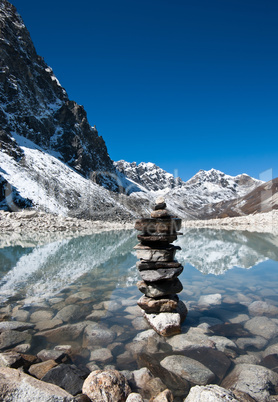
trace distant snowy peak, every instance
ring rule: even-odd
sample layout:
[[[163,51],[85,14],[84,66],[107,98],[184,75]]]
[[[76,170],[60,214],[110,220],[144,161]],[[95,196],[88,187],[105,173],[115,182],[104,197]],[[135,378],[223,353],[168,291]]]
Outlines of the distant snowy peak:
[[[251,191],[262,183],[262,181],[255,179],[251,177],[246,174],[242,174],[235,176],[231,176],[224,173],[218,170],[214,169],[210,169],[209,171],[201,170],[185,183],[185,188],[195,189],[198,193],[198,189],[205,193],[209,194],[219,193],[221,199],[223,200],[223,193],[229,194],[228,198],[232,198],[233,193],[235,198],[244,195]]]
[[[113,163],[118,171],[125,175],[129,179],[141,186],[145,189],[149,191],[156,191],[166,189],[171,189],[178,186],[178,187],[183,184],[182,180],[178,177],[176,178],[171,174],[162,169],[153,163],[149,162],[142,162],[138,164],[135,162],[128,162],[121,160]]]

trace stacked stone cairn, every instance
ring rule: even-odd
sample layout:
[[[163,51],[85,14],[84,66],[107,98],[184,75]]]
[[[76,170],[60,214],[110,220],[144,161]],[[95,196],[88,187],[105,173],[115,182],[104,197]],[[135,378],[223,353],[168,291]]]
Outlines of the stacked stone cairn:
[[[171,243],[177,239],[178,231],[181,227],[181,219],[172,217],[167,210],[164,197],[158,197],[150,218],[144,218],[136,220],[134,228],[142,232],[137,237],[140,243],[134,247],[136,251],[138,260],[137,265],[142,280],[137,283],[138,288],[144,295],[139,299],[138,304],[144,312],[144,316],[152,328],[159,334],[165,336],[169,336],[177,334],[181,332],[181,324],[185,320],[187,313],[187,309],[183,302],[179,300],[177,293],[181,292],[183,287],[178,277],[183,272],[183,267],[179,262],[175,260],[175,252],[181,248],[179,246],[175,246]]]

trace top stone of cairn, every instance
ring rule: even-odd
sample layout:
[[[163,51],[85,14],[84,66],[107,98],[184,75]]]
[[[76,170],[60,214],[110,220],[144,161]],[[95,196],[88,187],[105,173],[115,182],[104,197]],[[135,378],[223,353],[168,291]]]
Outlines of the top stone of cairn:
[[[163,196],[160,196],[156,199],[155,204],[155,208],[154,208],[155,210],[164,209],[166,208],[166,204],[165,200]]]

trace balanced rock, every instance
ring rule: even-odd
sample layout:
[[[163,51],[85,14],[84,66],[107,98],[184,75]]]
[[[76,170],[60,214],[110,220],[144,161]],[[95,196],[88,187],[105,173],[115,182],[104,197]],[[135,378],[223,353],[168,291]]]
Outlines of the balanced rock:
[[[152,328],[160,335],[168,336],[181,333],[181,323],[185,318],[187,314],[187,307],[177,298],[176,293],[182,292],[183,286],[177,277],[182,273],[183,267],[174,259],[176,251],[181,248],[170,244],[175,241],[180,233],[178,231],[181,226],[181,219],[172,217],[166,208],[165,198],[159,197],[156,201],[155,209],[151,213],[151,218],[143,218],[135,222],[135,229],[142,231],[137,237],[140,242],[135,248],[137,256],[140,260],[137,264],[142,280],[137,283],[138,289],[144,294],[138,302],[138,305],[145,311],[144,316]]]
[[[152,248],[152,247],[140,244],[139,244],[133,248],[136,250],[137,258],[140,259],[154,261],[173,261],[176,251],[180,249],[181,248],[176,246],[170,245],[166,248],[160,247]]]
[[[182,270],[183,272],[183,267],[181,266],[177,268],[172,268],[166,269],[160,268],[156,270],[144,270],[140,272],[140,274],[143,280],[149,282],[154,282],[163,280],[168,279],[174,279],[181,274]]]
[[[151,283],[147,283],[144,281],[139,281],[137,284],[138,289],[147,296],[150,297],[154,298],[179,293],[183,290],[183,288],[182,284],[178,278],[177,278],[173,280],[162,280],[157,282]]]
[[[141,297],[137,303],[146,313],[153,313],[168,312],[172,312],[177,308],[179,299],[178,296],[174,295],[173,296],[169,296],[169,298],[151,298],[144,295],[144,296]]]

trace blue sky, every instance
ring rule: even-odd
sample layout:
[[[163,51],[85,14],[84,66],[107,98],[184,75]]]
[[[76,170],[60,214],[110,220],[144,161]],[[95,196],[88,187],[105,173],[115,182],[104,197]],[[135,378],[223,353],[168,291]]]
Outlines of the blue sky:
[[[55,74],[71,99],[84,106],[91,125],[95,125],[106,142],[112,160],[124,159],[131,162],[153,162],[171,173],[177,172],[186,181],[200,169],[218,169],[230,175],[236,175],[244,172],[258,178],[262,172],[272,169],[273,178],[278,176],[277,156],[278,152],[278,0],[270,0],[93,0],[41,0],[11,0],[23,18],[38,52],[53,69]]]

